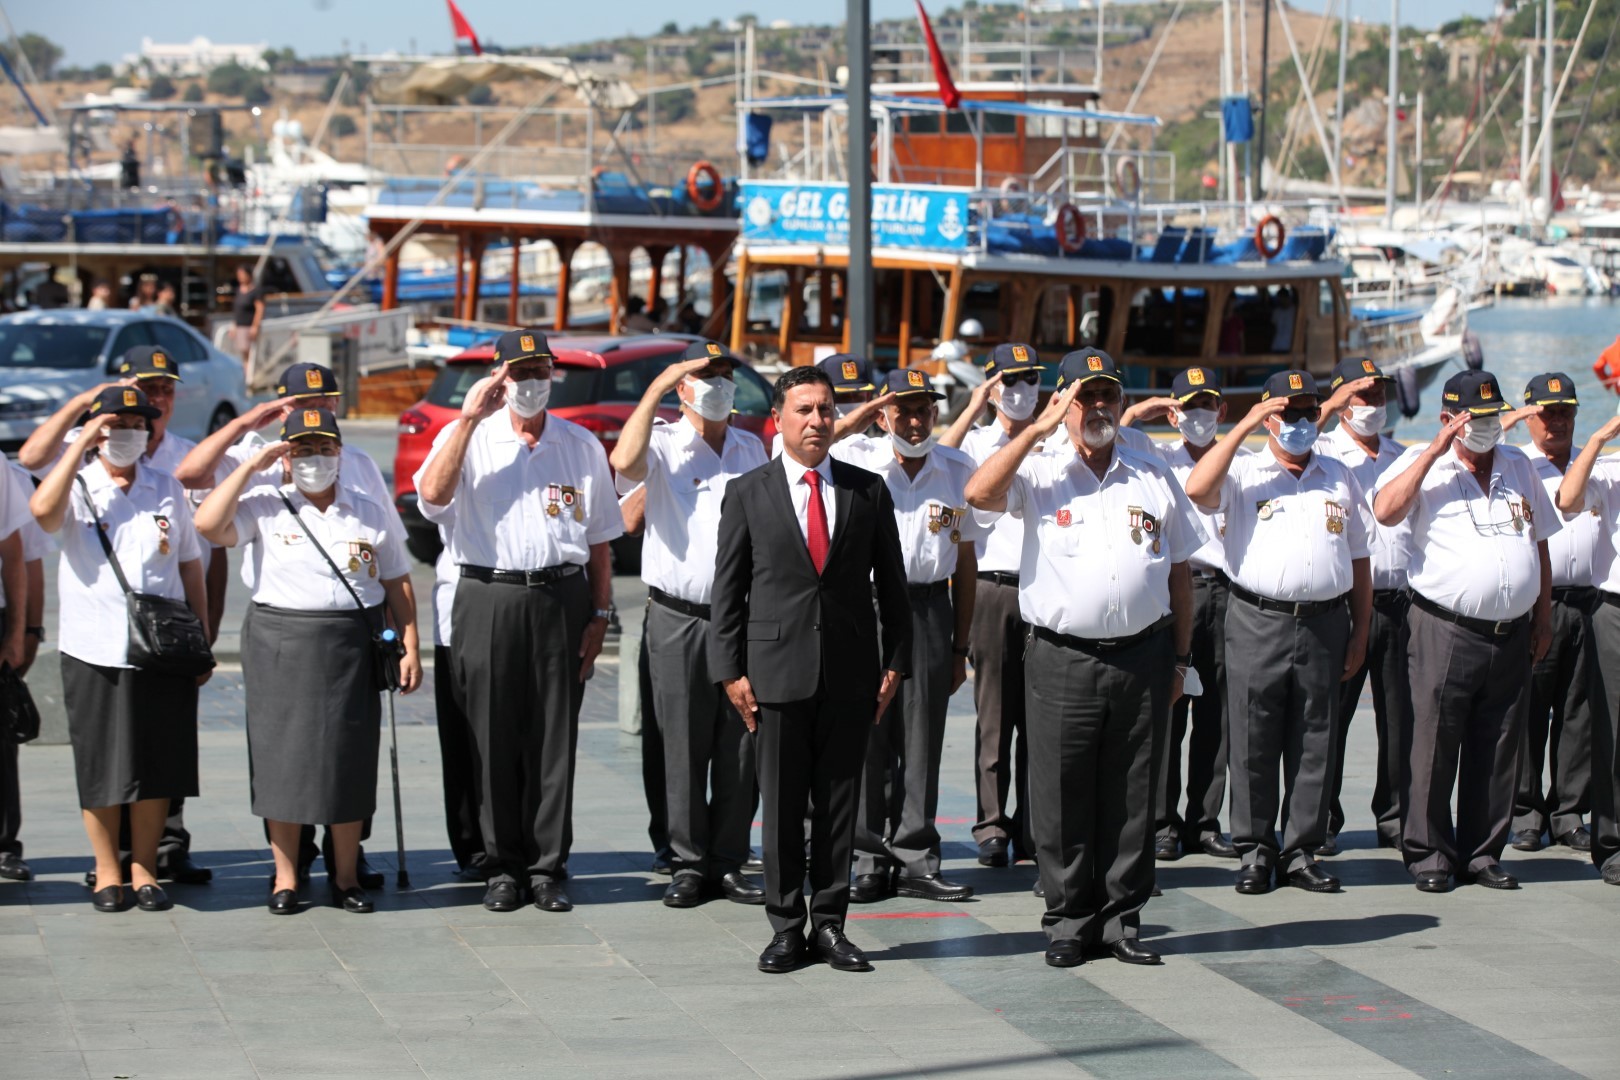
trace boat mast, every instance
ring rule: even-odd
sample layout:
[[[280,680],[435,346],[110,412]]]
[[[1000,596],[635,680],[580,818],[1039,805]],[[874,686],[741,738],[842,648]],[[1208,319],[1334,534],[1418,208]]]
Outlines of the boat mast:
[[[1532,102],[1533,72],[1535,61],[1535,51],[1533,46],[1526,49],[1524,59],[1524,78],[1522,98],[1520,153],[1518,173],[1521,190],[1521,213],[1528,219],[1530,199],[1529,192],[1530,134],[1532,122]]]
[[[1228,140],[1224,120],[1224,103],[1233,96],[1233,73],[1231,7],[1231,0],[1222,0],[1223,46],[1221,69],[1221,94],[1223,103],[1222,124],[1223,160],[1226,180],[1226,199],[1229,205],[1235,205],[1238,200],[1236,192],[1236,146]]]
[[[849,73],[847,89],[847,155],[849,244],[845,304],[849,349],[857,355],[868,356],[873,336],[873,284],[871,214],[871,161],[872,123],[870,102],[871,58],[870,0],[846,0],[846,48]],[[900,366],[905,366],[905,348],[902,342]],[[747,304],[746,294],[734,302]]]
[[[1543,206],[1539,224],[1544,224],[1549,221],[1552,213],[1552,124],[1554,120],[1554,108],[1553,71],[1555,59],[1555,33],[1554,0],[1546,0],[1544,22],[1545,53],[1543,63],[1543,86],[1542,123],[1548,126],[1547,137],[1542,140],[1544,145],[1540,174],[1540,194]]]
[[[1388,86],[1386,104],[1387,121],[1386,142],[1386,195],[1385,224],[1387,228],[1393,228],[1396,191],[1398,132],[1397,119],[1399,45],[1399,0],[1391,0],[1391,9],[1388,72]]]
[[[1345,88],[1347,73],[1347,59],[1349,40],[1349,14],[1350,0],[1343,0],[1340,14],[1338,72],[1335,113],[1337,120],[1334,135],[1334,158],[1342,168],[1343,158],[1342,151],[1343,129],[1345,121]]]

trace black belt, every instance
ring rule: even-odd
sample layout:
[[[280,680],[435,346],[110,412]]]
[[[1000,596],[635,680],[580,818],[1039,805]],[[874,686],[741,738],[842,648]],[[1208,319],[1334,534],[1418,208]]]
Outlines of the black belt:
[[[1197,580],[1225,585],[1231,584],[1227,574],[1219,570],[1193,569],[1192,573]]]
[[[1142,643],[1163,629],[1167,628],[1173,620],[1173,616],[1166,616],[1138,633],[1123,638],[1103,640],[1082,638],[1064,634],[1039,626],[1031,627],[1034,636],[1053,644],[1063,647],[1089,653],[1108,653],[1120,651]]]
[[[1596,603],[1599,597],[1599,590],[1591,586],[1553,586],[1550,592],[1551,599],[1555,602],[1568,604],[1583,608],[1589,607]]]
[[[991,581],[998,584],[1014,587],[1018,587],[1020,582],[1018,573],[998,571],[979,571],[977,575],[978,579]]]
[[[660,605],[679,613],[709,621],[711,617],[711,605],[691,602],[671,595],[655,587],[649,587],[649,598]]]
[[[1598,595],[1600,602],[1611,606],[1620,607],[1620,594],[1600,590]]]
[[[925,600],[946,592],[948,588],[950,579],[946,579],[924,584],[908,584],[907,589],[909,598],[913,600]]]
[[[580,572],[585,568],[580,564],[562,564],[557,566],[533,570],[505,570],[463,564],[460,569],[461,577],[488,583],[515,585],[530,587],[552,584]]]
[[[1529,613],[1507,620],[1492,620],[1466,616],[1454,612],[1418,593],[1412,592],[1412,601],[1415,606],[1441,620],[1489,637],[1509,637],[1530,619]]]
[[[1294,602],[1277,600],[1260,596],[1233,582],[1230,586],[1231,595],[1261,610],[1289,614],[1297,618],[1307,618],[1322,614],[1344,605],[1346,601],[1346,594],[1326,600]]]
[[[1405,603],[1409,595],[1408,590],[1401,588],[1393,589],[1375,589],[1372,593],[1372,599],[1375,606],[1390,606]]]

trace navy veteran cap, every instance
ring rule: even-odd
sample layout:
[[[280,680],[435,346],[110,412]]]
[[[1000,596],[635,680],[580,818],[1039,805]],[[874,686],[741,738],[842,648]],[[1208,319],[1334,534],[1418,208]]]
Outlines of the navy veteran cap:
[[[1273,397],[1320,396],[1316,381],[1310,373],[1300,370],[1285,370],[1269,377],[1264,384],[1260,400],[1265,401]]]
[[[1543,405],[1560,404],[1579,405],[1575,384],[1565,372],[1550,372],[1534,376],[1526,385],[1524,400],[1526,404]]]
[[[984,368],[986,378],[1001,373],[1036,371],[1040,370],[1040,363],[1036,349],[1026,344],[1014,343],[1005,343],[994,347],[985,363]]]
[[[1453,413],[1466,410],[1475,415],[1486,415],[1507,410],[1508,406],[1502,397],[1497,380],[1492,374],[1484,371],[1465,370],[1454,375],[1444,384],[1442,408]]]
[[[328,409],[294,409],[284,421],[281,431],[281,438],[286,441],[315,436],[327,436],[341,441],[341,434],[334,416]]]
[[[532,328],[504,333],[496,339],[493,362],[511,364],[531,360],[553,361],[555,357],[550,350],[545,334]]]
[[[824,358],[818,365],[831,381],[836,393],[850,393],[872,391],[876,390],[869,360],[855,355],[839,353]]]
[[[167,378],[177,381],[181,379],[175,359],[169,352],[159,346],[139,345],[128,349],[121,359],[118,372],[121,376],[140,378]]]
[[[155,420],[162,415],[160,410],[150,404],[144,392],[135,387],[111,386],[102,390],[92,402],[88,410],[88,415],[93,418],[102,415],[136,415]]]
[[[701,340],[690,343],[682,353],[681,360],[686,361],[702,359],[712,362],[720,362],[735,367],[738,362],[737,358],[722,345],[713,341]]]
[[[341,392],[331,368],[311,363],[295,363],[286,368],[276,388],[278,398],[293,398],[311,396],[340,396]]]
[[[1331,372],[1330,390],[1335,390],[1346,382],[1369,378],[1393,382],[1395,378],[1384,373],[1369,357],[1352,357],[1341,361]]]
[[[896,369],[888,373],[885,383],[889,395],[894,397],[918,395],[926,395],[935,399],[943,399],[946,395],[934,389],[931,379],[926,372],[918,369]]]
[[[1059,368],[1059,375],[1056,385],[1060,389],[1074,382],[1084,382],[1092,379],[1101,378],[1121,383],[1116,364],[1111,356],[1102,350],[1087,349],[1070,352],[1062,358]]]
[[[1200,367],[1192,367],[1176,375],[1172,383],[1171,395],[1183,404],[1199,394],[1210,393],[1220,398],[1221,392],[1216,372],[1210,368]]]

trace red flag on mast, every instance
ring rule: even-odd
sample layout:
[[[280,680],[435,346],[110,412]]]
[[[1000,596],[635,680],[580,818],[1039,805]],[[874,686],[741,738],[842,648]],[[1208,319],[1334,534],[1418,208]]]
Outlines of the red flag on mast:
[[[958,108],[962,99],[952,78],[948,63],[940,49],[929,19],[921,0],[916,0],[917,9],[931,64],[938,86],[940,99],[947,108],[952,109]]]
[[[453,29],[453,37],[458,41],[468,41],[474,55],[482,55],[482,49],[475,31],[460,10],[454,0],[447,0],[448,7]]]

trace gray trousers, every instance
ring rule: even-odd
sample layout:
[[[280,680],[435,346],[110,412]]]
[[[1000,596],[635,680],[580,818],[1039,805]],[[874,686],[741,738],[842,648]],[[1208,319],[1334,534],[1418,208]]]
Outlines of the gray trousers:
[[[970,631],[970,657],[974,672],[974,689],[977,714],[975,769],[977,819],[972,832],[976,842],[994,838],[1008,839],[1017,854],[1032,854],[1028,808],[1029,779],[1027,738],[1025,731],[1025,680],[1024,655],[1029,628],[1020,615],[1017,587],[980,576],[976,583],[975,604]]]
[[[1365,662],[1361,670],[1342,684],[1332,766],[1328,836],[1337,836],[1345,826],[1346,816],[1340,800],[1349,728],[1369,677],[1371,682],[1377,750],[1376,775],[1371,807],[1379,837],[1398,846],[1401,837],[1406,770],[1410,760],[1412,712],[1408,672],[1408,643],[1407,614],[1410,608],[1410,595],[1405,589],[1375,592]]]
[[[1038,867],[1047,907],[1041,922],[1049,940],[1076,939],[1095,946],[1138,936],[1140,913],[1154,889],[1152,797],[1157,749],[1162,740],[1174,674],[1174,649],[1168,627],[1137,644],[1114,652],[1093,654],[1032,637],[1026,659],[1027,713],[1031,774],[1031,815]]]
[[[1224,579],[1193,574],[1194,619],[1191,643],[1192,663],[1205,688],[1199,697],[1183,697],[1172,708],[1166,742],[1159,756],[1155,788],[1155,836],[1200,841],[1221,835],[1220,817],[1226,800],[1229,746],[1225,706],[1227,683],[1225,649],[1225,623],[1230,589]],[[1182,744],[1187,739],[1185,813],[1180,813]]]
[[[1507,636],[1491,637],[1450,623],[1414,606],[1409,616],[1411,682],[1414,726],[1402,848],[1407,867],[1414,876],[1424,871],[1475,872],[1499,860],[1508,838],[1521,742],[1529,700],[1530,648],[1529,619]],[[1456,787],[1456,824],[1452,819],[1452,794]]]
[[[455,677],[459,684],[474,748],[474,767],[479,780],[479,824],[492,881],[526,885],[567,877],[567,861],[572,841],[572,803],[579,714],[584,687],[579,678],[581,641],[590,610],[589,587],[582,572],[533,588],[460,579],[453,603]]]
[[[1596,666],[1591,615],[1587,603],[1555,600],[1552,605],[1552,642],[1546,658],[1532,666],[1527,723],[1522,747],[1511,831],[1546,832],[1555,839],[1581,827],[1590,806],[1590,787],[1592,780],[1592,692]],[[1551,768],[1544,795],[1542,782],[1544,760]]]
[[[1340,698],[1340,682],[1350,631],[1348,608],[1343,605],[1307,618],[1267,611],[1234,597],[1227,611],[1228,687],[1232,840],[1244,863],[1292,872],[1314,862],[1312,853],[1325,839],[1329,803],[1328,787]],[[1280,814],[1283,833],[1280,844],[1276,831]]]
[[[941,590],[928,597],[913,596],[909,678],[903,681],[882,720],[870,729],[854,840],[855,874],[877,874],[897,865],[902,876],[921,877],[940,872],[940,837],[935,820],[939,797],[939,778],[953,665],[954,608],[947,590]]]
[[[1591,809],[1592,857],[1595,865],[1601,867],[1610,860],[1620,859],[1620,597],[1606,592],[1603,600],[1593,612],[1592,621],[1596,646],[1596,672],[1591,700],[1593,704]]]
[[[661,727],[671,867],[675,873],[695,873],[715,879],[739,869],[748,857],[755,791],[754,739],[716,682],[709,678],[706,651],[709,620],[673,610],[654,600],[647,611],[646,635],[654,708]]]

